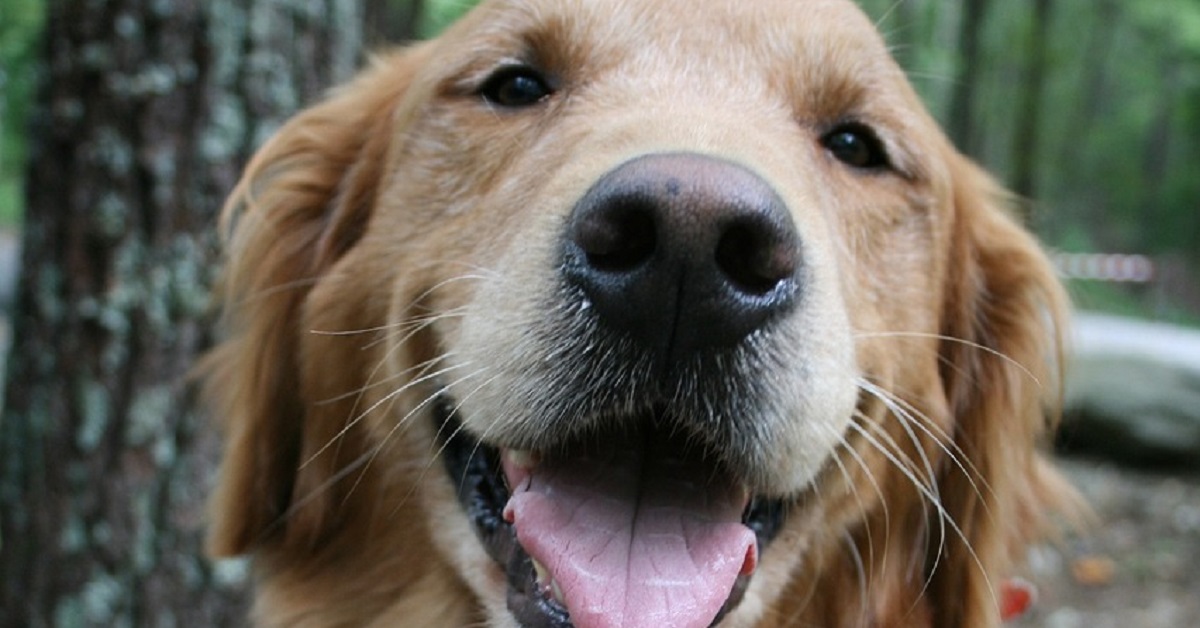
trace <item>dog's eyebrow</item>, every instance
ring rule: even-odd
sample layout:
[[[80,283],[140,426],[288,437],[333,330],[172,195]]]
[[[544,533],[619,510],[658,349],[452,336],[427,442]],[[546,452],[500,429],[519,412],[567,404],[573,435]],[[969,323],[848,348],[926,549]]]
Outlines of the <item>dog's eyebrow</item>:
[[[529,33],[504,32],[493,36],[489,35],[478,41],[468,41],[463,45],[469,52],[463,53],[453,50],[445,56],[442,71],[445,77],[439,90],[442,95],[450,97],[473,96],[479,88],[496,70],[506,67],[527,66],[553,74],[560,68],[546,63],[547,55],[543,52],[551,47],[538,43],[537,31]]]

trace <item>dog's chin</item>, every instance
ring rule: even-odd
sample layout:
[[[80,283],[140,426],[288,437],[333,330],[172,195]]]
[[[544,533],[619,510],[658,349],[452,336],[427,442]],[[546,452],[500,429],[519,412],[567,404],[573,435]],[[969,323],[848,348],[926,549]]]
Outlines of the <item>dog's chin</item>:
[[[683,435],[663,426],[653,411],[612,424],[637,425],[578,437],[537,453],[506,449],[482,443],[464,430],[453,399],[441,396],[433,414],[444,464],[464,510],[485,550],[507,573],[507,608],[525,628],[616,625],[697,626],[713,625],[738,605],[753,576],[758,557],[784,524],[786,502],[749,495],[734,471]]]

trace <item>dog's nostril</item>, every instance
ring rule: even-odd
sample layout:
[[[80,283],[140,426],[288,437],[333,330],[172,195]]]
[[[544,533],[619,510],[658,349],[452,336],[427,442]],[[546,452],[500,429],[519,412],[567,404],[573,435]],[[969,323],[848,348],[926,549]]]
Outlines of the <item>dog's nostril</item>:
[[[585,255],[589,266],[602,272],[623,272],[633,270],[651,258],[657,245],[656,229],[652,209],[644,202],[633,198],[623,202],[610,205],[605,211],[594,212],[576,223],[574,239]]]
[[[771,226],[745,221],[729,226],[721,237],[716,247],[716,265],[737,291],[754,296],[761,296],[773,291],[780,283],[795,275],[798,262],[798,249],[795,242],[779,241],[779,230]]]

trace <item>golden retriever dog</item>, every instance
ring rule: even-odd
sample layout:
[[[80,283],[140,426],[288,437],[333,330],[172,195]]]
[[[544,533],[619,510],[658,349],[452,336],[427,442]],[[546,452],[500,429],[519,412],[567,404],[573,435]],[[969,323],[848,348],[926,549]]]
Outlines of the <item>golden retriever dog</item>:
[[[1063,296],[1036,244],[1005,211],[1005,195],[940,133],[868,19],[848,0],[497,0],[484,3],[436,40],[378,57],[359,77],[285,125],[251,162],[223,214],[229,259],[222,286],[228,331],[207,362],[208,384],[227,439],[209,544],[215,556],[253,554],[256,591],[252,620],[263,626],[565,627],[988,626],[1001,623],[1004,582],[1019,573],[1018,560],[1068,494],[1040,454],[1057,395]]]

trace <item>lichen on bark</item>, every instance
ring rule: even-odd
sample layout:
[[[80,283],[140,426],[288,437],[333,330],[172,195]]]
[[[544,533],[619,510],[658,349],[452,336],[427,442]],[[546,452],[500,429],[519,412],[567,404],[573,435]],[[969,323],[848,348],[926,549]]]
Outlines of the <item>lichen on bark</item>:
[[[217,454],[216,435],[185,376],[211,339],[208,292],[219,260],[213,228],[216,212],[252,150],[289,115],[351,72],[360,55],[360,3],[334,0],[218,0],[202,2],[64,0],[50,4],[42,51],[45,73],[32,126],[22,276],[18,290],[0,436],[0,626],[69,626],[228,625],[241,623],[246,566],[239,562],[210,563],[200,554],[205,499]]]

